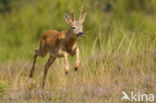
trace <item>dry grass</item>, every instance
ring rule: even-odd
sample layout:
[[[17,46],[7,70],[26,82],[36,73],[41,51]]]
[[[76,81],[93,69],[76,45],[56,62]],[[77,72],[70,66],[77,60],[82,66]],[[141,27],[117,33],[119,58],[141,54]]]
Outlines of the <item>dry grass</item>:
[[[156,95],[156,59],[156,52],[154,48],[154,44],[145,40],[141,43],[141,40],[138,40],[138,38],[133,36],[131,38],[123,36],[119,43],[114,42],[118,38],[115,35],[108,39],[106,43],[102,40],[100,40],[101,36],[102,35],[98,35],[95,39],[90,49],[82,45],[81,46],[81,65],[80,69],[76,72],[72,69],[70,69],[69,75],[65,76],[63,68],[64,68],[64,64],[62,59],[58,59],[49,70],[45,88],[45,92],[39,87],[41,87],[44,62],[36,65],[35,74],[31,80],[28,76],[31,67],[31,63],[26,61],[22,62],[18,62],[10,63],[8,62],[0,64],[0,98],[3,103],[29,103],[51,102],[58,103],[83,103],[81,102],[90,103],[128,103],[128,101],[121,101],[122,93],[123,90],[128,92],[133,91],[137,92],[140,91],[143,93],[152,93]],[[71,59],[71,68],[73,67],[74,63],[73,59]],[[100,50],[96,46],[99,41],[100,45]]]

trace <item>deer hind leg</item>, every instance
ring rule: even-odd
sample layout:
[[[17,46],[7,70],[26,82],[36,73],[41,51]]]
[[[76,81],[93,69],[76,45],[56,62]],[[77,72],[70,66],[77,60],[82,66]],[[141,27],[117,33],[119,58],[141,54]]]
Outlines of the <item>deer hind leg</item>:
[[[44,71],[43,80],[42,88],[44,89],[45,82],[47,74],[47,72],[49,68],[54,62],[56,59],[56,57],[53,57],[51,55],[45,65]]]
[[[76,63],[74,69],[76,72],[78,70],[80,63],[79,50],[79,48],[77,48],[76,51]]]
[[[31,77],[29,78],[33,77],[34,70],[37,57],[39,54],[39,50],[35,50],[34,59],[32,67],[30,73],[29,77]]]
[[[43,51],[40,47],[40,50],[38,50],[36,49],[35,51],[33,64],[29,75],[30,78],[33,77],[35,66],[36,61],[37,57],[37,56],[41,56],[42,57],[46,56],[47,53],[44,49]]]

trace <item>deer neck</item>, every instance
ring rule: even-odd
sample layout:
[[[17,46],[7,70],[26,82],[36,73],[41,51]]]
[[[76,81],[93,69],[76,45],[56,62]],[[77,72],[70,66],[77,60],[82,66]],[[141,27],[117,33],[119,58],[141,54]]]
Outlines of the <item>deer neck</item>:
[[[66,33],[66,39],[68,42],[72,41],[70,42],[75,41],[76,42],[78,37],[74,34],[71,28],[70,27]]]
[[[70,28],[66,33],[66,37],[65,41],[66,39],[65,44],[68,51],[72,50],[74,47],[75,49],[75,47],[77,43],[77,39],[78,37],[74,34],[73,33],[72,29]]]

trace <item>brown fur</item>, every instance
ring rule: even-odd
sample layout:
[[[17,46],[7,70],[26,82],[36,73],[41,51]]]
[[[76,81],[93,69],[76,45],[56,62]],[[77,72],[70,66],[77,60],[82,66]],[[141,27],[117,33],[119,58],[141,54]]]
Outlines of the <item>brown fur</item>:
[[[56,57],[62,57],[62,55],[58,52],[60,49],[66,51],[70,54],[76,47],[72,47],[75,45],[76,45],[77,41],[77,37],[75,36],[70,36],[70,34],[66,33],[71,31],[69,30],[70,31],[65,31],[59,32],[55,30],[50,30],[46,32],[41,36],[40,42],[40,46],[39,53],[38,55],[44,57],[47,53],[48,52],[50,51],[50,54],[53,54],[55,58]]]
[[[44,57],[45,57],[47,53],[50,53],[50,56],[46,64],[45,64],[43,80],[43,85],[42,83],[43,88],[44,88],[47,72],[49,68],[54,62],[58,57],[64,57],[65,59],[65,73],[68,74],[69,69],[69,65],[67,57],[67,54],[71,55],[69,56],[74,56],[76,53],[77,60],[76,58],[75,72],[78,68],[80,63],[79,52],[79,48],[77,48],[77,40],[80,35],[81,37],[83,33],[82,30],[82,24],[85,18],[86,14],[82,15],[82,10],[80,14],[80,16],[78,21],[77,22],[75,18],[73,22],[65,11],[65,18],[66,22],[70,25],[70,27],[67,31],[63,31],[59,32],[55,30],[49,30],[41,35],[40,44],[40,48],[37,50],[35,50],[33,65],[30,73],[29,77],[32,77],[34,72],[35,65],[37,57],[37,56]],[[75,15],[73,14],[72,14],[73,16]],[[74,29],[72,28],[75,27]]]

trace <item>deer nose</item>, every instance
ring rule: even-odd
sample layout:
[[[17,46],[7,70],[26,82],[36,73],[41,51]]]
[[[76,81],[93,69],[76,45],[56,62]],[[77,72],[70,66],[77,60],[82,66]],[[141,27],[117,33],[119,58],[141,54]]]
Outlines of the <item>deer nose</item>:
[[[82,32],[80,32],[76,35],[80,37],[84,35],[84,33]]]

